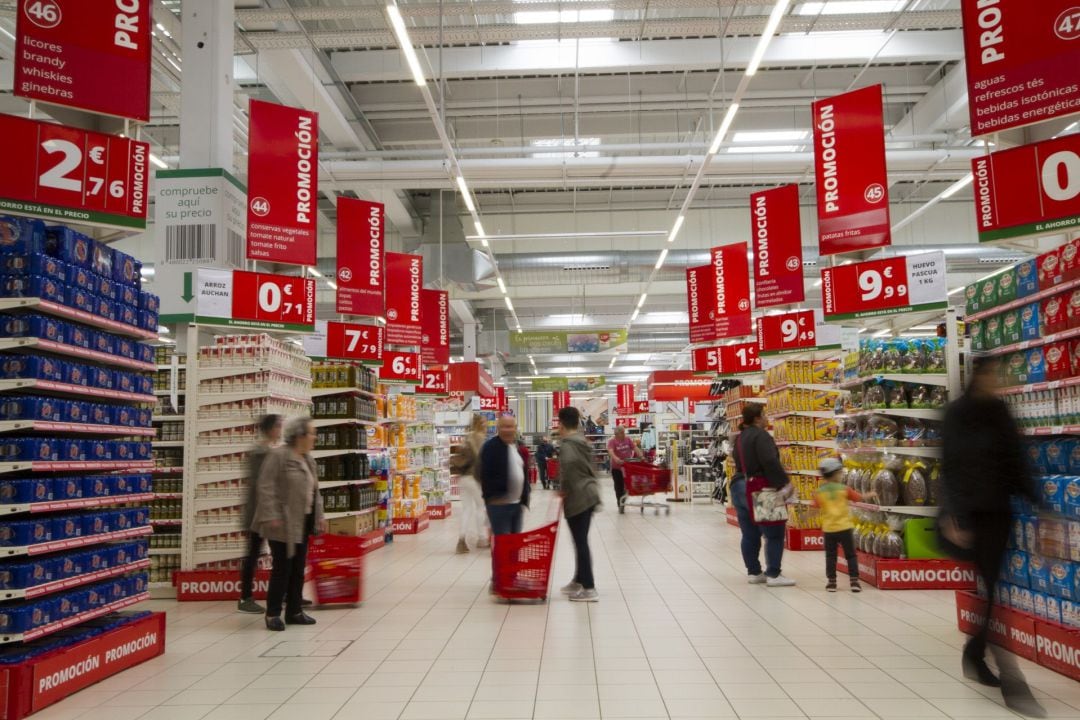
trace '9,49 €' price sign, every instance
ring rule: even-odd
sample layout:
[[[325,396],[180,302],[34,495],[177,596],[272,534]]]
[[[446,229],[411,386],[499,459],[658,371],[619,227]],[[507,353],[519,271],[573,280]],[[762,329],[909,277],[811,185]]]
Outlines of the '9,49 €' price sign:
[[[943,251],[889,258],[824,269],[822,273],[822,293],[825,318],[838,320],[870,317],[942,309],[947,306],[947,287],[945,273],[945,257]]]
[[[815,348],[817,343],[815,316],[813,310],[800,310],[773,316],[763,316],[758,319],[758,343],[761,354],[765,355],[795,352]]]

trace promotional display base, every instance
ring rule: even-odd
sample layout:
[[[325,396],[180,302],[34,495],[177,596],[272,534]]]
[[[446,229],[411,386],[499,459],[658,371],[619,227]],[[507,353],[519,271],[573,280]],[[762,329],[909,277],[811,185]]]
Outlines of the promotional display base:
[[[992,611],[989,635],[990,641],[1019,656],[1055,671],[1074,680],[1080,680],[1080,630],[1069,628],[1014,609],[995,605]],[[958,627],[963,633],[973,634],[978,630],[987,608],[987,602],[973,593],[964,591],[956,593]]]
[[[427,512],[431,520],[442,520],[451,517],[452,513],[452,509],[451,505],[448,504],[444,505],[436,505],[428,506]]]
[[[734,507],[729,505],[725,508],[726,523],[732,526],[738,527],[737,513]]]
[[[819,529],[800,529],[788,527],[785,534],[785,549],[793,551],[824,551],[824,539],[823,532]]]
[[[395,535],[411,535],[418,534],[428,529],[430,518],[428,512],[424,512],[420,516],[411,518],[394,518],[392,525],[392,530]]]
[[[382,529],[377,529],[360,536],[363,541],[361,548],[362,554],[367,554],[375,550],[385,546],[386,540],[386,531]]]
[[[972,565],[949,560],[913,560],[881,558],[861,552],[857,553],[859,564],[859,575],[862,580],[882,590],[974,590],[976,586],[976,573]],[[841,551],[838,558],[838,573],[846,574],[848,570],[846,559]]]
[[[194,601],[240,600],[240,570],[195,570],[173,572],[173,583],[176,589],[176,600],[181,602]],[[266,570],[260,570],[256,573],[253,592],[253,598],[257,600],[265,600],[269,585],[270,573]]]
[[[43,709],[89,686],[162,654],[165,649],[165,613],[155,613],[75,645],[58,649],[48,654],[0,669],[0,686],[3,690],[4,705],[0,716],[7,720],[19,720]]]

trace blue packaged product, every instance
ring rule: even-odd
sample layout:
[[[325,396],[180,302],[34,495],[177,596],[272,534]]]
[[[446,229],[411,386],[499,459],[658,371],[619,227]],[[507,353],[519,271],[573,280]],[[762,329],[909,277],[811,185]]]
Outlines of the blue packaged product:
[[[132,488],[132,492],[139,494],[144,493],[151,492],[153,488],[153,480],[150,474],[143,473],[129,476],[129,482]]]
[[[113,481],[114,489],[114,493],[118,495],[132,494],[133,490],[133,485],[131,481],[131,476],[125,475],[115,475]]]
[[[1055,475],[1051,475],[1042,477],[1041,485],[1042,500],[1045,506],[1054,512],[1060,513],[1064,513],[1064,483],[1062,477]]]
[[[152,293],[145,291],[139,291],[139,309],[157,313],[160,312],[160,300],[158,296]]]
[[[136,414],[135,409],[125,406],[113,406],[111,412],[111,424],[126,427],[131,427],[135,426]]]
[[[1064,626],[1071,628],[1080,628],[1080,603],[1063,600],[1059,602],[1061,610],[1061,621]]]
[[[1046,595],[1040,592],[1035,591],[1031,591],[1033,604],[1034,615],[1038,618],[1043,620],[1047,620]]]
[[[1037,550],[1038,546],[1039,532],[1039,518],[1035,515],[1027,515],[1024,520],[1025,545],[1025,549],[1032,551]]]
[[[148,524],[150,520],[148,508],[144,507],[137,507],[126,511],[129,519],[130,527],[142,527]]]
[[[104,475],[96,475],[82,478],[82,482],[83,492],[85,497],[107,497],[114,494],[115,480],[114,476]]]
[[[139,321],[138,327],[150,331],[157,331],[159,324],[159,318],[158,313],[147,311],[138,311]]]
[[[116,354],[123,358],[132,359],[135,355],[135,344],[133,340],[118,337],[115,344],[116,348]]]
[[[147,344],[148,343],[137,342],[136,345],[135,359],[145,363],[154,363],[155,355],[154,346]]]
[[[1062,599],[1080,601],[1080,597],[1075,596],[1076,588],[1075,567],[1073,563],[1063,560],[1053,560],[1048,563],[1049,587],[1048,592]]]
[[[1017,298],[1023,298],[1039,292],[1037,264],[1035,258],[1015,265],[1016,283],[1016,292]]]
[[[92,585],[86,589],[87,597],[87,609],[89,610],[96,609],[108,603],[99,585]]]
[[[140,302],[140,291],[135,287],[123,284],[117,284],[117,300],[122,303],[129,306],[135,310],[142,309]]]
[[[63,322],[47,316],[36,314],[30,314],[12,315],[0,315],[0,337],[33,337],[58,342],[64,342],[67,324]]]
[[[51,520],[24,520],[20,521],[7,522],[0,526],[0,546],[13,547],[19,547],[44,543],[51,539]]]
[[[94,241],[81,233],[63,226],[51,226],[46,228],[46,236],[52,250],[52,254],[65,262],[78,265],[87,268],[91,268]]]
[[[58,455],[61,462],[79,462],[87,460],[84,448],[84,441],[72,439],[61,439],[56,441],[58,446]]]
[[[1046,381],[1046,365],[1044,353],[1042,346],[1028,350],[1025,355],[1026,377],[1026,383],[1040,383]]]
[[[0,503],[7,504],[18,504],[47,502],[53,499],[53,481],[49,478],[23,479],[7,480],[0,483]]]
[[[1028,554],[1021,551],[1011,551],[1006,555],[1007,578],[1010,583],[1022,588],[1030,588],[1030,582],[1028,568]]]
[[[74,616],[82,612],[79,607],[75,598],[73,598],[74,593],[68,593],[57,598],[57,608],[56,612],[57,616],[56,620],[64,620]]]
[[[86,424],[89,419],[89,403],[80,401],[68,401],[61,406],[62,422],[81,424]]]
[[[95,305],[96,297],[92,291],[76,287],[71,287],[68,293],[68,304],[75,309],[92,314],[95,312]]]
[[[1040,338],[1040,322],[1039,303],[1035,302],[1023,307],[1020,312],[1020,323],[1021,339],[1025,341],[1030,340],[1035,340]]]
[[[141,428],[148,428],[152,426],[153,416],[153,412],[151,409],[143,407],[144,408],[136,408],[134,412],[134,421],[133,426]],[[152,388],[148,394],[152,394]]]
[[[1023,612],[1030,614],[1034,614],[1034,594],[1029,588],[1021,587],[1019,591],[1020,601],[1019,609]]]
[[[111,321],[116,319],[116,302],[105,297],[96,296],[96,313],[98,316]]]
[[[6,274],[0,276],[0,296],[18,298],[38,298],[60,304],[64,304],[66,300],[65,286],[55,278],[38,275],[16,275]]]
[[[1080,518],[1080,477],[1076,476],[1071,476],[1065,480],[1063,491],[1063,501],[1065,514],[1075,518]],[[1080,536],[1079,534],[1076,541],[1080,541]]]
[[[109,568],[109,559],[102,548],[95,548],[90,550],[86,554],[85,565],[87,572],[94,572]],[[99,518],[95,518],[94,526],[105,528],[104,522]],[[106,532],[104,529],[99,532]]]
[[[1050,573],[1048,561],[1041,556],[1035,553],[1028,553],[1028,574],[1029,580],[1028,585],[1033,591],[1044,592],[1050,592]]]
[[[116,320],[126,325],[136,326],[138,322],[138,315],[139,311],[133,306],[125,304],[119,304],[117,308],[117,315]]]
[[[81,478],[73,477],[59,477],[53,479],[53,498],[58,501],[78,499],[85,497],[83,483]]]
[[[29,563],[6,563],[0,565],[0,589],[7,590],[28,588],[36,584],[32,577],[32,570]]]
[[[119,294],[115,282],[109,277],[99,275],[95,275],[96,287],[94,291],[98,296],[115,302],[118,298]]]
[[[57,516],[52,521],[52,540],[64,540],[82,537],[82,524],[80,520],[77,516]]]
[[[140,461],[153,460],[153,455],[152,442],[148,441],[133,441],[134,451],[134,455],[135,459]]]
[[[71,290],[80,290],[86,293],[92,293],[96,292],[95,274],[88,269],[79,265],[65,264],[65,279],[68,285]]]
[[[130,529],[130,517],[127,511],[108,511],[112,513],[111,525],[114,531],[121,531]]]
[[[114,372],[114,388],[123,392],[132,393],[136,391],[136,375],[132,372],[120,370]]]
[[[151,395],[154,393],[153,380],[150,376],[144,375],[136,375],[136,392],[143,395]]]
[[[130,587],[130,596],[139,595],[146,592],[148,589],[148,577],[146,573],[139,573],[129,577]]]
[[[41,612],[32,604],[20,604],[0,608],[0,632],[15,634],[25,633],[39,626],[34,623],[34,611]]]
[[[111,425],[113,416],[113,407],[98,403],[90,403],[88,410],[88,423],[96,425]]]
[[[65,408],[69,402],[45,397],[13,396],[0,399],[0,418],[8,420],[37,420],[49,422],[59,422],[64,421]]]
[[[83,442],[83,451],[87,460],[94,462],[101,462],[116,459],[113,452],[113,442],[102,440],[87,440]]]
[[[47,462],[56,462],[59,458],[59,443],[55,440],[39,438],[7,438],[0,442],[0,453],[7,462],[23,461],[28,462],[38,461]]]
[[[1025,550],[1024,539],[1024,532],[1023,517],[1014,514],[1008,545],[1009,549]]]
[[[91,331],[86,328],[74,323],[66,324],[63,329],[64,342],[73,346],[85,349],[91,349]]]
[[[1045,465],[1048,472],[1052,474],[1064,474],[1068,473],[1072,447],[1064,440],[1056,439],[1043,442],[1045,459]]]
[[[0,274],[25,275],[39,275],[51,278],[63,283],[67,282],[66,264],[45,254],[35,253],[24,255],[0,255]]]
[[[48,254],[48,244],[44,224],[40,221],[8,216],[0,216],[0,253],[7,254]]]
[[[115,336],[106,332],[96,331],[92,331],[91,338],[91,348],[97,351],[109,355],[115,355]]]
[[[73,385],[84,386],[88,386],[88,377],[87,373],[88,367],[79,363],[67,363],[62,366],[63,376],[63,382]]]
[[[91,269],[98,274],[112,277],[114,270],[114,258],[117,252],[105,244],[95,242],[92,247],[91,265]]]
[[[11,355],[0,355],[0,378],[7,379],[38,379],[59,382],[63,382],[62,362],[48,357],[35,355]]]
[[[79,575],[85,574],[84,564],[86,552],[79,552],[65,555],[57,559],[57,573],[58,577],[66,578],[75,577]]]
[[[149,557],[149,546],[147,541],[143,540],[135,540],[131,545],[131,555],[135,561],[144,560]],[[142,508],[143,512],[143,522],[135,526],[139,527],[144,526],[148,521],[148,512],[146,508]]]
[[[115,251],[115,261],[113,265],[113,277],[116,282],[135,287],[139,286],[141,282],[141,277],[142,263],[126,253]]]

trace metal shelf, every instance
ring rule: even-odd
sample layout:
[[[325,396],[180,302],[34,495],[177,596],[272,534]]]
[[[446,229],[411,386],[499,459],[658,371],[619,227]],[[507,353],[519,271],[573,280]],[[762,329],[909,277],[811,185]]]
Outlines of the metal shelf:
[[[808,411],[792,410],[768,415],[768,420],[778,420],[793,416],[797,416],[824,419],[834,419],[838,417],[833,411]]]
[[[72,549],[152,534],[152,527],[147,525],[113,532],[90,535],[64,540],[52,541],[35,545],[14,547],[0,547],[0,557],[33,556],[63,550]]]
[[[814,447],[828,449],[837,449],[837,443],[834,439],[833,441],[780,441],[776,442],[777,447],[796,446]]]
[[[0,433],[37,431],[64,434],[90,434],[97,435],[153,437],[156,433],[156,428],[140,428],[124,426],[86,424],[82,423],[70,423],[34,420],[10,420],[0,422]]]
[[[380,423],[376,421],[346,418],[314,418],[311,423],[317,428],[344,425],[369,426],[376,426]]]
[[[39,298],[1,298],[0,303],[0,312],[23,309],[32,309],[45,314],[77,322],[117,334],[142,340],[156,339],[159,334],[155,331],[149,331],[50,301]]]
[[[142,560],[59,580],[46,583],[23,589],[12,589],[0,590],[0,601],[35,598],[53,593],[78,587],[102,580],[149,568],[151,564],[151,560],[147,558]]]
[[[0,474],[16,472],[57,472],[91,470],[148,470],[153,468],[153,460],[144,461],[39,461],[17,462],[6,462],[0,463]]]
[[[47,352],[53,354],[98,362],[104,364],[144,371],[153,371],[157,367],[152,363],[146,363],[132,359],[38,338],[2,338],[0,342],[0,352],[28,351]]]
[[[256,373],[270,373],[304,382],[310,383],[310,375],[304,375],[291,370],[270,365],[240,365],[236,366],[210,367],[199,366],[198,371],[198,381],[203,381]]]
[[[358,388],[352,387],[324,387],[320,388],[312,388],[312,397],[319,397],[344,394],[354,394],[372,398],[386,397],[385,396]]]
[[[184,447],[186,441],[180,440],[173,440],[169,441],[153,441],[152,446],[154,448],[173,448]]]
[[[376,448],[374,449],[333,449],[313,450],[310,456],[314,459],[318,459],[338,456],[351,455],[371,455],[381,453],[385,448]]]
[[[149,548],[149,556],[164,556],[179,555],[181,552],[181,548]]]
[[[1080,336],[1080,327],[1067,330],[1040,338],[1021,342],[988,350],[971,353],[976,356],[998,356],[1026,350],[1031,348],[1038,347],[1055,342],[1070,340]]]
[[[934,420],[942,420],[944,416],[944,409],[926,409],[888,408],[884,409],[861,410],[853,413],[848,413],[835,416],[838,419],[846,419],[876,415],[884,415],[917,419]]]
[[[0,516],[28,513],[35,514],[68,510],[111,506],[123,504],[146,502],[151,500],[155,497],[154,493],[138,493],[140,494],[106,496],[20,504],[0,505]]]
[[[307,398],[287,395],[283,393],[273,392],[266,389],[242,392],[221,393],[200,391],[197,396],[197,403],[199,408],[211,405],[238,402],[261,399],[278,400],[286,402],[311,405],[311,397]]]
[[[1023,307],[1032,303],[1067,291],[1080,286],[1080,279],[1074,279],[1016,300],[968,315],[965,320],[971,322],[1007,312],[1014,309]]]
[[[1025,427],[1021,429],[1021,433],[1025,435],[1034,436],[1075,435],[1080,433],[1080,425],[1057,425],[1055,426]]]
[[[374,485],[377,480],[376,478],[367,478],[365,479],[333,481],[320,481],[318,484],[319,489],[325,489],[346,486],[365,486]]]
[[[852,449],[847,449],[841,448],[840,452],[846,454],[888,454],[921,457],[941,458],[943,455],[943,448],[938,446],[918,447],[883,447],[869,446]]]
[[[942,372],[933,374],[879,374],[842,381],[839,386],[840,389],[852,389],[872,381],[885,381],[927,385],[948,386],[948,376]]]
[[[26,642],[69,628],[95,618],[103,616],[146,600],[150,599],[149,593],[145,592],[140,594],[123,599],[57,622],[51,623],[22,634],[8,634],[0,635],[0,643]]]
[[[837,390],[836,386],[831,384],[790,383],[770,388],[765,391],[766,396],[771,395],[790,389],[822,390],[826,391]]]
[[[935,506],[882,506],[868,503],[856,502],[852,502],[850,507],[868,511],[901,514],[926,517],[937,517],[939,508]]]
[[[52,395],[75,396],[81,398],[91,397],[107,400],[121,400],[127,402],[152,403],[156,401],[156,396],[90,387],[36,379],[5,379],[0,381],[0,392],[21,391],[33,391]],[[128,434],[138,434],[132,429]],[[150,432],[141,434],[154,434]]]
[[[378,510],[378,506],[374,506],[372,507],[357,511],[349,511],[324,513],[324,519],[328,520],[349,517],[360,516],[370,514]]]
[[[1002,395],[1008,395],[1032,392],[1040,392],[1048,390],[1053,390],[1080,385],[1080,376],[1062,380],[1002,388],[997,392]]]

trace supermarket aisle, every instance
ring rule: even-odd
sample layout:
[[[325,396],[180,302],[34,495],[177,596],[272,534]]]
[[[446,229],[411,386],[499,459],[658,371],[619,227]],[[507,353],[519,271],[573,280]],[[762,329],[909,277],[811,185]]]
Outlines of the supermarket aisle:
[[[41,720],[277,720],[382,719],[615,718],[990,718],[1015,717],[986,691],[959,679],[959,635],[951,592],[824,593],[821,553],[789,553],[786,573],[798,579],[801,587],[775,590],[748,586],[739,563],[737,530],[726,525],[719,507],[676,507],[670,516],[616,515],[610,503],[595,525],[593,539],[600,604],[573,604],[558,596],[545,605],[500,605],[487,595],[488,554],[454,555],[456,522],[436,522],[420,537],[404,538],[369,557],[367,603],[360,609],[318,611],[319,625],[275,634],[264,631],[261,618],[236,614],[230,603],[152,604],[169,612],[168,654],[103,683],[35,716]],[[1080,684],[1025,662],[1023,667],[1052,717],[1080,716]],[[570,578],[572,558],[568,532],[561,532],[554,586]],[[552,495],[541,491],[526,526],[542,523]]]

